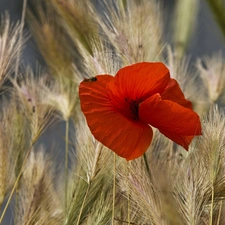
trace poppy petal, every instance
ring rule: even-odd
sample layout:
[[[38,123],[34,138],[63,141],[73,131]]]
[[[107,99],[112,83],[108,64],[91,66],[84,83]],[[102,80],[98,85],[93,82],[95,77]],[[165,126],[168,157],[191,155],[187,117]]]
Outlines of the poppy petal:
[[[80,83],[79,91],[81,108],[86,118],[89,127],[94,137],[103,144],[120,156],[129,160],[136,158],[140,156],[146,151],[150,144],[152,139],[153,133],[151,127],[146,124],[137,121],[133,121],[127,118],[116,110],[112,104],[108,97],[106,84],[115,78],[109,75],[101,75],[96,77],[97,81],[93,82],[88,82],[84,81]]]
[[[134,100],[139,100],[143,101],[150,96],[156,93],[162,93],[166,87],[170,79],[169,69],[162,63],[151,63],[143,62],[141,63],[137,63],[130,66],[125,67],[119,70],[116,75],[114,81],[109,83],[108,87],[114,99],[127,98]]]
[[[188,151],[188,147],[194,137],[195,136],[184,136],[176,134],[174,134],[161,130],[159,130],[160,132],[168,138],[181,146],[186,150]]]
[[[139,116],[140,120],[153,126],[159,129],[172,134],[178,134],[184,136],[201,135],[201,126],[199,116],[195,112],[188,108],[183,107],[175,102],[168,100],[163,100],[159,94],[155,94],[144,101],[140,104],[139,109]]]
[[[177,103],[182,106],[192,109],[192,103],[188,100],[186,100],[182,91],[177,81],[176,80],[171,78],[167,86],[164,91],[161,95],[162,99],[165,100],[170,100]]]

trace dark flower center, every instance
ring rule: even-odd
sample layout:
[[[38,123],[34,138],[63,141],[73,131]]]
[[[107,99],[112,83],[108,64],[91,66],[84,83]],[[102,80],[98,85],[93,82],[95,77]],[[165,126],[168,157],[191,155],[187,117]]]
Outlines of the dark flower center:
[[[138,120],[139,118],[138,113],[139,105],[139,101],[135,100],[128,100],[127,98],[123,99],[129,104],[129,108],[131,117],[133,120]]]

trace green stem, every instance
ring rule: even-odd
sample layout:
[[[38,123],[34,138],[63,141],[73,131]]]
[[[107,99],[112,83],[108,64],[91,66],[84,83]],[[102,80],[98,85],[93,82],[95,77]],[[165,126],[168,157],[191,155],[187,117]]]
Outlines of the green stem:
[[[112,216],[112,225],[114,225],[115,210],[115,202],[116,188],[116,155],[114,152],[114,168],[113,183],[113,201]]]
[[[147,159],[146,153],[144,153],[143,158],[144,158],[144,162],[146,167],[146,169],[148,173],[150,180],[153,180],[151,178],[151,174],[150,170]]]
[[[128,216],[127,214],[128,225],[130,225],[130,193],[129,180],[129,176],[130,172],[129,167],[129,160],[127,163],[127,173],[128,171],[127,176],[128,190],[128,200],[127,205],[128,203],[127,207],[128,205],[128,211],[127,209]]]
[[[208,4],[213,14],[215,19],[219,26],[223,34],[223,35],[225,39],[225,7],[223,3],[223,1],[219,0],[206,0],[206,1]]]
[[[91,181],[89,184],[88,182],[88,186],[83,200],[81,208],[79,214],[78,219],[76,225],[79,225],[81,217],[83,210],[87,197],[90,190],[91,185]]]

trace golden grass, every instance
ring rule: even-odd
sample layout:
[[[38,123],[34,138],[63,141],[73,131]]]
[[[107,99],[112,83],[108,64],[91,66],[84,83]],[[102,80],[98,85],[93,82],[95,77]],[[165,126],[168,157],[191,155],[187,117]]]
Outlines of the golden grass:
[[[24,71],[17,71],[21,64],[20,60],[16,63],[16,59],[21,59],[21,50],[26,41],[20,34],[21,24],[11,25],[8,15],[4,15],[0,27],[0,99],[1,103],[0,118],[0,225],[8,207],[12,207],[14,223],[20,225],[121,225],[125,224],[136,225],[179,225],[224,224],[225,172],[225,150],[224,77],[224,56],[220,53],[197,60],[195,69],[191,68],[190,60],[185,56],[185,49],[175,45],[173,50],[163,39],[164,26],[163,9],[155,0],[139,0],[98,1],[98,7],[90,0],[85,1],[71,0],[49,0],[47,1],[34,1],[34,8],[27,8],[27,14],[32,34],[47,65],[47,69],[35,72],[28,68]],[[110,150],[94,139],[87,125],[79,105],[78,87],[81,80],[100,74],[115,74],[121,67],[141,61],[162,61],[170,68],[171,76],[177,79],[186,97],[192,101],[194,108],[202,117],[203,135],[194,139],[188,153],[155,130],[153,142],[144,156],[128,162],[113,154]],[[61,140],[66,144],[62,150],[56,145],[53,152],[38,145],[44,132],[55,132],[47,128],[58,121],[64,121],[66,128]],[[182,34],[177,35],[173,41],[182,40],[183,46],[187,46],[190,35],[190,30],[184,30]],[[193,20],[181,20],[179,25],[192,24]],[[62,151],[65,151],[65,158],[55,158]],[[180,4],[176,7],[185,10],[185,6]],[[65,164],[64,169],[56,167],[60,164]],[[47,141],[54,143],[54,138]],[[11,76],[14,72],[17,77]]]

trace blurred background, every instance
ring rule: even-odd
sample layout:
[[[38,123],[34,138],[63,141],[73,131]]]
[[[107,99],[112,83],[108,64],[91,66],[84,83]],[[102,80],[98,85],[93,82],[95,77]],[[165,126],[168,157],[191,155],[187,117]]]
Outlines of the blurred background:
[[[193,19],[195,24],[189,24],[191,32],[190,36],[187,43],[186,49],[186,53],[190,58],[191,62],[195,62],[196,59],[205,55],[210,55],[213,53],[220,51],[225,52],[225,39],[218,25],[215,21],[215,17],[209,7],[206,0],[199,0],[199,2],[196,0],[198,4],[195,9],[190,7],[186,9],[186,12],[189,16],[193,14]],[[164,31],[163,38],[166,43],[176,44],[180,45],[179,40],[174,40],[173,34],[176,32],[179,32],[179,28],[175,25],[179,26],[179,22],[182,22],[182,18],[180,17],[185,14],[181,12],[181,16],[176,15],[178,11],[176,7],[178,2],[184,2],[187,0],[159,0],[161,6],[163,10],[164,26]],[[34,39],[29,31],[29,28],[27,24],[25,24],[24,34],[29,38],[24,47],[22,61],[23,59],[24,68],[29,65],[35,68],[38,63],[45,67],[44,61],[41,56],[39,52],[36,44]],[[8,10],[10,15],[11,21],[15,22],[21,19],[23,4],[23,0],[0,0],[0,12],[1,14]],[[10,221],[11,213],[9,211],[5,221]],[[98,8],[100,0],[96,2]],[[63,136],[63,134],[58,134],[59,137]],[[4,224],[2,225],[9,225],[8,222]],[[30,1],[28,0],[28,5]],[[57,130],[60,132],[60,129]],[[181,28],[185,28],[184,26]]]
[[[225,50],[225,40],[222,34],[208,5],[206,0],[199,0],[199,4],[197,11],[191,7],[186,9],[187,13],[191,15],[196,12],[196,19],[193,14],[193,17],[195,24],[193,27],[193,31],[188,42],[187,51],[186,50],[187,55],[191,56],[191,60],[193,60],[204,55],[211,55],[212,53],[220,50],[224,52]],[[163,15],[165,28],[163,37],[165,41],[171,43],[173,39],[172,35],[175,29],[174,24],[179,21],[178,18],[175,18],[176,14],[176,4],[180,2],[190,1],[188,0],[159,0],[164,13]],[[35,66],[37,61],[43,65],[45,65],[38,51],[34,40],[29,33],[29,29],[27,25],[25,27],[25,31],[30,37],[24,49],[23,60],[25,65],[29,64],[30,65]],[[23,0],[0,0],[0,13],[3,13],[4,11],[8,11],[13,22],[21,18],[22,9],[23,5]],[[95,1],[98,6],[100,1]],[[28,0],[28,5],[32,1]],[[196,8],[195,3],[193,7]],[[193,2],[198,2],[194,0]],[[183,15],[183,12],[180,13]]]

